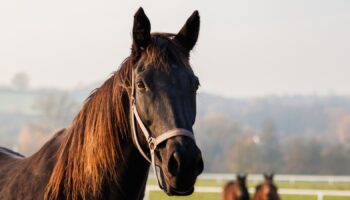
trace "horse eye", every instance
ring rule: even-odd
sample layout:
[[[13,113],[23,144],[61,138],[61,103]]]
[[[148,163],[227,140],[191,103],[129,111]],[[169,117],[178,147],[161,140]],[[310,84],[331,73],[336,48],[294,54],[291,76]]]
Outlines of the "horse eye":
[[[137,87],[140,89],[145,89],[145,86],[142,80],[138,80],[136,83]]]

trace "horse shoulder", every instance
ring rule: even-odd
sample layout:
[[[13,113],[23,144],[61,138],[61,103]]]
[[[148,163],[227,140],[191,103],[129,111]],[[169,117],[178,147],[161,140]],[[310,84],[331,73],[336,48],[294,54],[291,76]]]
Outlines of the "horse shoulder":
[[[233,189],[234,195],[237,199],[241,199],[243,195],[242,192],[242,191],[238,183],[237,183],[233,185]]]

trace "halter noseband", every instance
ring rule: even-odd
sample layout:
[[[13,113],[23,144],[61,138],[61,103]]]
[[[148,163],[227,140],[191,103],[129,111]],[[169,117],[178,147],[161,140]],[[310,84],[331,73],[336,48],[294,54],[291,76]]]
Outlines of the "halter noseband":
[[[178,128],[172,129],[156,137],[152,137],[148,130],[143,123],[138,113],[136,106],[135,89],[134,76],[134,72],[132,72],[132,103],[131,107],[132,117],[133,140],[138,150],[141,154],[152,166],[153,171],[156,176],[159,187],[164,191],[166,191],[166,184],[164,179],[164,175],[160,166],[156,165],[155,160],[155,150],[157,149],[158,145],[171,138],[178,136],[183,136],[191,138],[193,140],[195,140],[193,133],[190,131],[182,128]],[[136,127],[135,118],[141,130],[147,141],[151,156],[151,158],[149,158],[140,145],[139,142],[136,131]]]

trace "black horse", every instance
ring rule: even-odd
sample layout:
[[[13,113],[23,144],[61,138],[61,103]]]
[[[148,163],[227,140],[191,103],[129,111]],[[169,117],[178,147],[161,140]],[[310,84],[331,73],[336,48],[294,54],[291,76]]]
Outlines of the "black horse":
[[[51,200],[60,199],[86,200],[91,199],[143,199],[144,192],[150,164],[156,173],[160,187],[169,195],[189,195],[193,193],[196,178],[203,170],[203,163],[201,153],[195,142],[192,127],[195,121],[196,111],[196,92],[199,86],[199,81],[192,70],[189,63],[189,54],[198,39],[200,19],[197,10],[192,14],[178,34],[160,33],[150,33],[150,22],[141,7],[134,16],[133,39],[131,54],[121,65],[119,69],[100,87],[91,94],[70,126],[58,132],[36,153],[30,157],[25,158],[19,154],[6,149],[0,149],[0,200],[14,199],[19,200],[34,199],[38,200],[43,199]]]

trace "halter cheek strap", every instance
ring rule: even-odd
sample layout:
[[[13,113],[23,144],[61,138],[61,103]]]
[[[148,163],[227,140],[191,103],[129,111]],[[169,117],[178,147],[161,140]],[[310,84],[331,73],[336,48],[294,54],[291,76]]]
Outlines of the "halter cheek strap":
[[[157,149],[158,145],[171,138],[178,136],[184,136],[195,140],[193,133],[191,131],[181,128],[176,128],[168,131],[162,134],[157,137],[152,137],[148,130],[143,123],[139,115],[136,107],[135,88],[134,77],[134,73],[132,73],[132,106],[131,104],[132,119],[133,139],[136,147],[141,154],[152,166],[153,171],[156,176],[159,187],[166,192],[166,184],[164,175],[162,170],[160,166],[156,165],[155,160],[155,150]],[[150,152],[150,158],[143,150],[139,142],[138,137],[136,131],[136,126],[135,119],[147,141]]]

